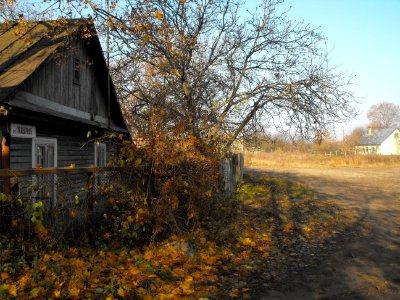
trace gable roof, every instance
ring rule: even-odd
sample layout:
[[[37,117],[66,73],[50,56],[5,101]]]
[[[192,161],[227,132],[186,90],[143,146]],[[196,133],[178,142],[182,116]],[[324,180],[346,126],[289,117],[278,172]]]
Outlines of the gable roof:
[[[98,76],[103,85],[107,85],[108,69],[101,47],[101,45],[92,22],[90,19],[60,19],[58,20],[29,22],[23,21],[0,24],[0,102],[8,102],[9,96],[51,56],[55,53],[57,49],[67,46],[72,37],[79,37],[88,41],[87,46],[90,52],[94,57],[95,62],[102,74]],[[118,101],[114,86],[110,79],[110,112],[118,128],[124,131],[126,127]]]
[[[48,21],[28,22],[24,21],[0,24],[0,97],[5,98],[26,79],[58,48],[66,44],[69,36],[76,33],[86,22],[82,20],[62,20]]]
[[[364,133],[360,140],[359,145],[379,145],[383,143],[397,128],[382,128],[380,129],[373,129],[373,130],[372,134],[368,135],[368,130],[364,132]]]

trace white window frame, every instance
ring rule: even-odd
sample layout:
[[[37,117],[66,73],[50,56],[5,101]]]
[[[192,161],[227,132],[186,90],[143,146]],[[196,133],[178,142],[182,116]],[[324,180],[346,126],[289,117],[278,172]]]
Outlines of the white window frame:
[[[105,164],[104,166],[108,165],[107,164],[107,148],[105,143],[94,142],[94,166],[97,167],[98,167],[97,162],[97,150],[98,148],[102,148],[104,149],[104,153],[105,157],[104,158]]]
[[[35,151],[36,145],[45,144],[54,144],[54,167],[56,168],[58,165],[58,151],[57,140],[56,138],[52,138],[36,137],[37,138],[32,138],[32,168],[36,168],[35,155]]]
[[[54,146],[54,167],[55,169],[58,165],[58,150],[57,139],[55,138],[35,137],[37,138],[32,138],[32,168],[35,169],[36,167],[35,154],[36,146],[42,144],[53,144]],[[56,205],[57,201],[57,179],[58,179],[56,174],[54,174],[53,177],[53,183],[54,183],[52,191],[52,195],[53,205]],[[37,182],[37,178],[36,175],[32,175],[32,183],[34,186]]]
[[[105,143],[95,142],[94,145],[94,166],[97,167],[103,167],[103,166],[98,166],[97,163],[98,159],[97,154],[98,153],[97,149],[104,149],[104,152],[103,152],[105,156],[104,159],[104,167],[107,165],[107,151],[106,153],[107,148]],[[101,186],[102,180],[103,178],[104,180],[104,173],[95,173],[94,176],[94,189],[95,193],[97,193],[100,186]]]

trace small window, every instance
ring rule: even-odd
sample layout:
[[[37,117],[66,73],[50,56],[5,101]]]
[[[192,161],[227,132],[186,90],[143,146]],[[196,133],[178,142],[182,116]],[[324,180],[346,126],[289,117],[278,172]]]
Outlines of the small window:
[[[95,166],[100,167],[105,167],[106,165],[106,144],[97,142],[95,144]]]
[[[95,144],[94,158],[94,162],[96,167],[105,167],[106,165],[106,144],[97,142]],[[100,186],[102,186],[106,185],[107,181],[106,174],[103,172],[99,172],[94,174],[94,189],[95,193],[99,192],[99,190]]]
[[[399,133],[395,133],[394,136],[395,139],[398,139],[399,137]]]
[[[57,167],[57,139],[53,138],[38,138],[32,138],[32,168],[53,168]]]
[[[80,84],[81,70],[81,63],[79,59],[78,58],[74,58],[73,71],[73,82],[76,84]]]
[[[38,137],[32,139],[32,168],[57,168],[57,139],[53,138],[46,138]],[[48,200],[52,199],[52,204],[56,203],[57,197],[57,174],[45,174],[41,175],[32,175],[32,192],[31,196],[32,200],[36,201],[40,199],[44,200]]]

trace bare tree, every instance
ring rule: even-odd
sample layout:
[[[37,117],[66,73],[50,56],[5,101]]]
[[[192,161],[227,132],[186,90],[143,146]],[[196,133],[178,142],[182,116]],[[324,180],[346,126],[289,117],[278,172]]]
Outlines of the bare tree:
[[[294,135],[312,139],[316,133],[332,127],[336,122],[355,116],[352,107],[354,98],[348,87],[351,80],[328,66],[327,52],[324,46],[325,38],[316,30],[301,22],[290,21],[279,6],[283,0],[266,0],[253,12],[246,11],[241,0],[133,0],[117,2],[111,1],[108,7],[100,6],[103,1],[71,0],[67,1],[49,1],[60,5],[65,2],[69,8],[78,7],[81,2],[92,8],[98,25],[102,25],[110,43],[108,48],[113,68],[112,72],[114,81],[121,98],[125,101],[125,108],[131,110],[130,124],[139,132],[147,131],[153,111],[162,112],[163,127],[177,127],[212,144],[227,148],[238,138],[248,132],[261,131],[266,127],[274,127],[281,131],[286,130]]]
[[[60,13],[65,9],[66,5],[62,5],[62,1],[51,1],[45,0],[41,1],[19,0],[0,0],[0,22],[12,22],[17,21],[22,19],[31,21],[36,20],[46,19],[47,20],[60,17],[64,14]],[[68,17],[68,14],[64,15]]]
[[[350,82],[341,74],[336,74],[329,66],[323,45],[324,37],[306,24],[289,21],[284,13],[278,13],[277,6],[280,0],[267,0],[253,13],[243,13],[240,1],[209,0],[176,1],[172,0],[139,0],[130,2],[121,10],[108,11],[97,9],[98,15],[106,20],[115,42],[114,47],[119,55],[114,66],[114,76],[123,99],[130,99],[135,118],[133,122],[138,128],[144,124],[153,105],[163,109],[166,118],[165,125],[175,126],[182,123],[188,132],[214,143],[222,142],[226,148],[246,130],[268,126],[284,128],[306,137],[314,137],[315,133],[329,127],[339,120],[353,116],[352,104],[354,97],[346,88]]]
[[[31,10],[32,6],[25,2],[21,1],[20,2],[7,0],[0,0],[0,20],[3,22],[17,21],[24,13],[24,7],[25,9],[25,13]]]
[[[400,127],[400,106],[392,103],[379,103],[372,106],[368,111],[367,116],[370,122],[368,126],[375,128],[379,128]]]
[[[27,21],[54,20],[56,19],[89,18],[98,5],[105,1],[101,0],[38,0],[0,0],[0,22],[13,22],[21,20]]]
[[[343,141],[342,144],[343,147],[349,149],[351,149],[358,144],[365,131],[366,130],[362,127],[358,127],[354,129],[353,129],[351,133],[345,136]]]

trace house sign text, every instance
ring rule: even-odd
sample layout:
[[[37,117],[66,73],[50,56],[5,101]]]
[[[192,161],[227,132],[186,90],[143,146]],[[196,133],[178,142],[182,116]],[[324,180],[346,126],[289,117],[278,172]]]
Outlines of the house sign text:
[[[11,136],[15,137],[24,138],[32,138],[36,137],[36,127],[34,126],[25,125],[13,123],[11,123]]]

